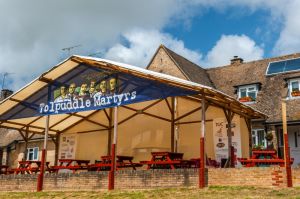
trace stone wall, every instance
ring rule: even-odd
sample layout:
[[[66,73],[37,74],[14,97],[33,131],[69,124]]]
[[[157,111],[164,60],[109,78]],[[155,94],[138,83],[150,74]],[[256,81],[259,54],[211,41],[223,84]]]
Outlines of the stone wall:
[[[136,171],[126,170],[116,172],[115,185],[115,189],[144,189],[159,188],[182,187],[198,187],[198,169],[179,169],[175,170],[140,170]],[[228,169],[219,169],[209,168],[207,172],[208,176],[207,182],[208,186],[246,186],[269,187],[286,187],[286,174],[284,168],[276,167],[266,167],[264,168],[250,168]],[[44,185],[44,191],[59,191],[72,190],[76,191],[91,190],[107,190],[108,186],[108,172],[83,172],[72,174],[73,173],[45,174]],[[37,175],[0,175],[0,191],[35,191],[37,183]],[[298,168],[293,170],[293,181],[294,187],[300,187],[300,168]]]

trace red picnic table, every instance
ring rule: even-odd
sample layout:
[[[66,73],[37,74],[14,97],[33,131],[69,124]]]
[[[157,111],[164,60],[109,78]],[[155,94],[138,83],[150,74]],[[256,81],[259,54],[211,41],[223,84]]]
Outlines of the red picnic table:
[[[58,171],[62,169],[66,169],[70,170],[74,173],[78,170],[83,170],[88,169],[88,168],[90,161],[90,160],[71,159],[70,159],[59,159],[59,164],[58,166],[54,166],[50,167],[50,170],[57,173]]]
[[[132,162],[133,158],[132,156],[125,156],[117,155],[116,158],[117,158],[116,163],[116,169],[119,170],[123,168],[133,168],[133,170],[136,170],[136,167],[140,167],[143,165],[141,164]],[[89,165],[89,170],[92,171],[106,171],[111,169],[112,156],[108,155],[110,156],[101,156],[101,161],[97,161],[97,163]]]
[[[197,167],[198,163],[199,160],[195,159],[187,160],[183,160],[183,153],[165,152],[151,152],[152,157],[150,161],[141,161],[141,164],[146,164],[147,166],[148,164],[147,169],[165,169],[186,168]]]
[[[280,159],[277,155],[277,154],[275,150],[254,150],[253,149],[251,158],[238,158],[238,161],[240,161],[242,165],[246,167],[263,166],[278,165],[282,167],[283,167],[285,163],[284,159]],[[294,160],[292,157],[290,160],[290,161],[292,165]]]
[[[37,161],[28,160],[24,161],[20,161],[18,162],[19,164],[18,168],[8,169],[7,172],[9,173],[20,174],[18,173],[23,174],[27,173],[29,174],[36,173],[40,171],[41,163],[41,161]],[[46,169],[49,169],[49,162],[46,162]]]

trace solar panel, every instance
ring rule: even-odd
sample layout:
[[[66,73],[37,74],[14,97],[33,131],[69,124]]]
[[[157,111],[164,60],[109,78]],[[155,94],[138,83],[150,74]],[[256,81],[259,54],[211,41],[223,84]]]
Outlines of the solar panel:
[[[280,73],[286,73],[284,72],[295,71],[300,70],[300,58],[295,58],[297,59],[292,59],[280,61],[274,62],[270,62],[268,67],[267,70],[266,74],[269,75]]]

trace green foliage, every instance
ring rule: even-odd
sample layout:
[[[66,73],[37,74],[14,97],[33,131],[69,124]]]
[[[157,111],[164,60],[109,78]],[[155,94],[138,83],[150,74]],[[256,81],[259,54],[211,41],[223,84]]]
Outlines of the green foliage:
[[[273,134],[271,133],[267,133],[265,137],[267,141],[272,141],[273,139]]]
[[[252,148],[252,149],[257,150],[262,150],[266,148],[262,145],[254,145]]]

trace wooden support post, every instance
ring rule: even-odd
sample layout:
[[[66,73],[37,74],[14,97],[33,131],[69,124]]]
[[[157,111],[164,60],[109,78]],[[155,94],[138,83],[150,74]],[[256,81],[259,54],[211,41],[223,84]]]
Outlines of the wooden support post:
[[[176,96],[174,99],[174,119],[175,131],[174,129],[175,133],[175,151],[177,154],[178,150],[178,146],[179,134],[179,124],[176,124],[175,121],[178,116],[178,100]]]
[[[286,102],[284,101],[282,101],[282,113],[283,129],[284,137],[283,135],[284,141],[284,157],[286,170],[287,180],[287,187],[293,187],[292,179],[292,175],[290,161],[290,150],[288,140],[287,124],[286,111]]]
[[[234,113],[230,110],[228,110],[224,109],[225,116],[227,121],[227,128],[228,144],[228,158],[225,167],[234,167],[234,163],[233,159],[234,155],[234,147],[232,145],[232,122],[234,115]]]
[[[46,118],[45,129],[44,142],[44,146],[42,150],[41,162],[40,173],[38,176],[37,183],[37,190],[38,192],[42,191],[43,187],[43,183],[45,167],[46,157],[47,143],[48,139],[49,123],[49,117],[51,116],[47,115]]]
[[[206,110],[205,105],[205,99],[203,95],[201,103],[202,105],[201,125],[201,129],[200,144],[200,160],[199,177],[199,188],[204,188],[205,186],[205,117],[206,119],[205,114]]]
[[[174,152],[175,150],[175,146],[174,148],[175,144],[175,101],[174,97],[171,97],[171,122],[170,121],[171,125],[171,152]]]
[[[114,107],[114,134],[112,146],[111,153],[112,158],[111,163],[111,170],[109,171],[109,175],[108,190],[112,190],[114,189],[115,179],[116,161],[116,146],[117,142],[118,124],[118,107]]]
[[[25,161],[27,159],[27,155],[28,141],[29,141],[28,138],[28,132],[26,128],[25,137],[27,139],[24,139],[25,143],[24,151],[23,154],[24,152],[23,160]]]
[[[23,154],[24,152],[23,160],[25,161],[27,158],[27,152],[29,137],[29,131],[27,126],[25,133],[24,132],[24,137],[23,137],[25,144],[24,151]],[[21,130],[20,133],[22,134]]]
[[[227,133],[228,139],[228,163],[229,167],[232,167],[232,161],[233,163],[232,157],[233,159],[232,154],[232,123],[230,119],[228,121]],[[230,111],[228,111],[228,113],[229,119],[231,116],[232,112]]]
[[[108,147],[107,151],[107,155],[110,155],[111,154],[112,138],[112,122],[113,122],[112,120],[113,108],[109,108],[108,121],[109,122],[108,127],[108,140],[107,147]]]
[[[55,144],[55,160],[54,163],[56,167],[58,164],[59,151],[60,139],[60,134],[62,133],[56,133]]]
[[[252,153],[252,128],[251,119],[244,117],[244,119],[246,123],[249,134],[249,157],[251,157]]]

